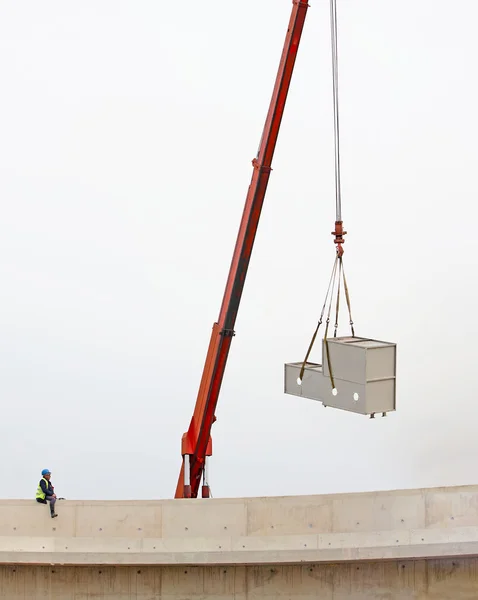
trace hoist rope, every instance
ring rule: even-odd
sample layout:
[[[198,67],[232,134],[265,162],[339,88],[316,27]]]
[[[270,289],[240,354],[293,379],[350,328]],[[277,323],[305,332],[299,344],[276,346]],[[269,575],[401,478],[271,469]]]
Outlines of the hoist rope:
[[[338,97],[338,69],[337,18],[336,0],[330,0],[330,15],[331,35],[332,57],[333,100],[334,120],[334,136],[335,158],[335,171],[336,205],[336,221],[342,221],[341,196],[340,158],[339,102]]]

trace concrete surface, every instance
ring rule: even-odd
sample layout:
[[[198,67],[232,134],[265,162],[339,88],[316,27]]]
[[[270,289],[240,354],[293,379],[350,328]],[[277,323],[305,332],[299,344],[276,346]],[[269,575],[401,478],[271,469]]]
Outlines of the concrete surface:
[[[59,518],[51,520],[48,508],[33,501],[0,501],[0,564],[127,565],[228,565],[285,564],[425,558],[466,557],[478,556],[478,486],[456,487],[338,495],[229,499],[102,502],[63,501],[58,503]]]
[[[90,598],[126,600],[263,599],[304,600],[317,597],[325,600],[366,599],[394,600],[411,599],[478,600],[478,486],[334,495],[233,499],[96,502],[66,501],[58,503],[59,518],[51,520],[48,508],[32,500],[0,501],[0,599],[28,599],[85,600]]]

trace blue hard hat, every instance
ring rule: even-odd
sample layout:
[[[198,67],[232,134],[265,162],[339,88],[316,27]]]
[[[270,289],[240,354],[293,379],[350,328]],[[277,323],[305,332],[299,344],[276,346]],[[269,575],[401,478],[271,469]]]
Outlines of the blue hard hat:
[[[42,476],[44,476],[52,473],[49,471],[51,470],[45,469],[41,471]]]

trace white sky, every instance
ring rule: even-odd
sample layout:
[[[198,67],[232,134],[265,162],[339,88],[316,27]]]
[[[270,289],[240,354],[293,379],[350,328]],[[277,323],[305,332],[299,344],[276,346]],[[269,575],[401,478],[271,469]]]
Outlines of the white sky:
[[[3,460],[0,497],[32,497],[42,468],[50,467],[58,494],[77,499],[173,497],[180,465],[180,438],[189,425],[212,326],[217,317],[255,155],[272,90],[291,8],[290,0],[243,0],[234,3],[101,0],[35,2],[6,0],[0,4],[0,201],[0,392],[1,396],[0,449]],[[283,363],[302,360],[322,305],[333,257],[334,189],[329,17],[327,0],[311,1],[262,216],[213,431],[214,451],[210,472],[213,496],[306,494],[475,483],[478,446],[476,342],[477,327],[476,146],[478,122],[476,0],[338,0],[342,145],[343,215],[348,233],[345,259],[357,334],[398,342],[398,412],[375,421],[283,394]]]

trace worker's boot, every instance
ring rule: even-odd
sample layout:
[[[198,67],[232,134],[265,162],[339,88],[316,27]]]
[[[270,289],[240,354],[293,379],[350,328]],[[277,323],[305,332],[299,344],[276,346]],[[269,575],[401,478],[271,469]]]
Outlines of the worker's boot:
[[[51,518],[55,518],[59,515],[57,513],[53,512],[51,514]]]

